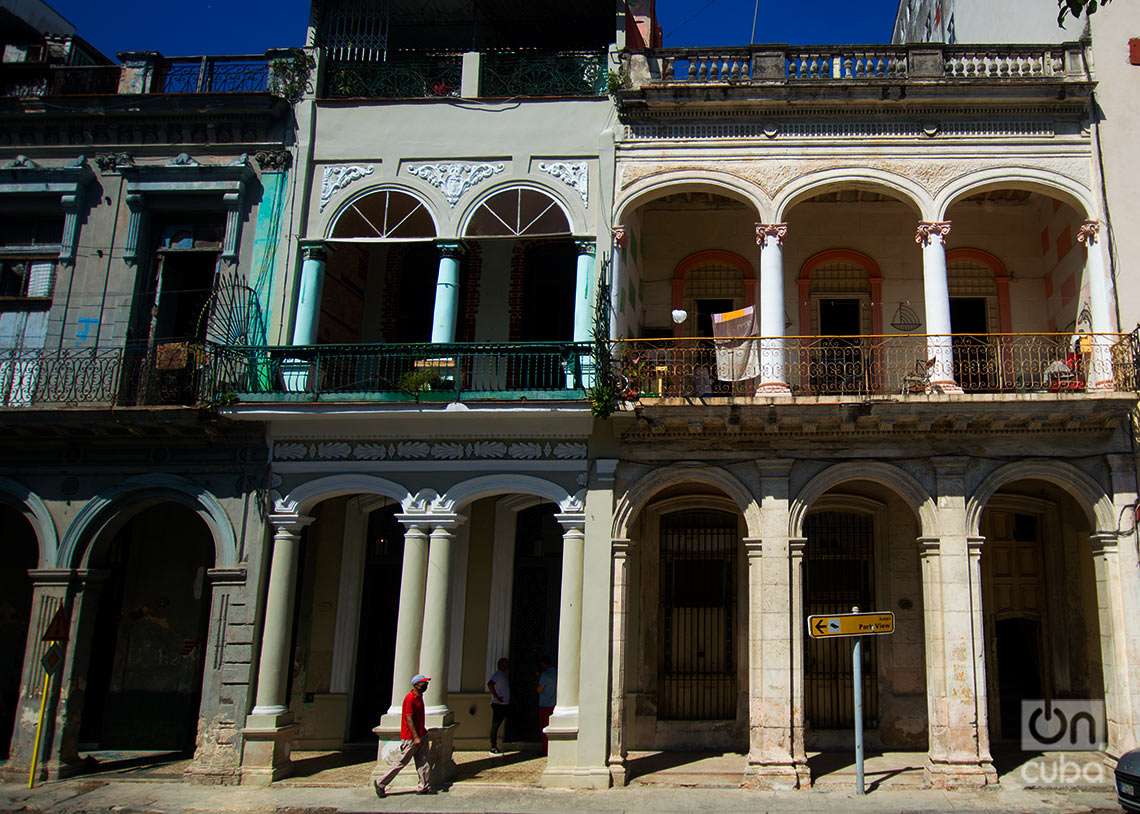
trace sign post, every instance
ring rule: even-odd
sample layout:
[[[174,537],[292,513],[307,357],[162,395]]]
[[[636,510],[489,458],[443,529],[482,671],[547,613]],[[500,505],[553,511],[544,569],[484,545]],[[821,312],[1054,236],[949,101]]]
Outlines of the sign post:
[[[856,792],[861,795],[865,794],[863,714],[862,660],[862,637],[868,636],[892,635],[895,631],[895,620],[893,612],[861,613],[857,606],[848,614],[814,615],[808,617],[809,636],[817,639],[840,638],[854,638],[853,651],[853,672]]]
[[[40,708],[36,728],[36,732],[28,779],[28,789],[34,788],[37,769],[40,755],[45,716],[52,678],[62,665],[64,658],[61,642],[66,642],[68,638],[69,619],[65,606],[61,606],[49,624],[41,640],[50,645],[41,659],[41,665],[44,671]]]

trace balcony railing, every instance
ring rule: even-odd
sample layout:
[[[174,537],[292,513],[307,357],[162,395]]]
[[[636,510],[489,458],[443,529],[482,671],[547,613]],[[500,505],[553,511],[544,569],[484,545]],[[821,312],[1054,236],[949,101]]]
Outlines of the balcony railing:
[[[398,56],[387,62],[330,62],[326,71],[325,96],[329,98],[446,98],[460,96],[462,76],[462,54],[456,53]]]
[[[761,383],[783,379],[794,396],[860,397],[921,395],[952,391],[940,385],[936,345],[946,348],[942,364],[964,393],[1013,394],[1080,394],[1091,388],[1121,392],[1137,390],[1137,335],[1085,335],[1076,341],[1073,334],[998,334],[994,335],[932,337],[917,335],[720,339],[630,340],[617,343],[613,355],[619,389],[625,399],[755,396]]]
[[[202,345],[185,342],[171,342],[156,346],[134,345],[112,348],[45,350],[0,350],[0,408],[172,406],[192,406],[206,401],[209,395],[202,388],[209,381],[210,351]]]
[[[602,52],[590,52],[493,51],[482,54],[481,66],[480,96],[497,97],[580,97],[605,96],[607,88],[606,55]]]
[[[152,87],[152,92],[167,94],[209,94],[264,93],[268,91],[269,73],[269,61],[265,55],[245,55],[241,56],[215,56],[162,58],[159,67],[159,79]]]
[[[337,401],[443,402],[475,400],[582,400],[591,372],[591,346],[584,343],[423,344],[301,345],[269,348],[218,348],[211,369],[211,389],[218,402]]]
[[[747,48],[688,48],[660,49],[622,55],[634,88],[659,84],[746,84],[847,83],[878,80],[1009,81],[1044,80],[1088,81],[1083,48],[1077,43],[1050,45],[953,46],[932,43],[906,45],[786,47],[758,46]]]
[[[120,66],[62,66],[39,63],[5,63],[0,66],[0,96],[23,98],[38,98],[54,96],[102,95],[116,94],[119,88]]]

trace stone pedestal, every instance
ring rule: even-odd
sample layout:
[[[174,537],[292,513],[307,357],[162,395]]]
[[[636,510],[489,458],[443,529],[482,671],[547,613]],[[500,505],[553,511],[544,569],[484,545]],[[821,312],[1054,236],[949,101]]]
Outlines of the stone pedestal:
[[[292,772],[292,763],[290,757],[292,740],[297,734],[298,728],[295,724],[287,723],[274,726],[269,724],[261,725],[251,721],[243,731],[241,782],[244,785],[267,786],[276,781],[289,776]]]
[[[430,771],[429,780],[432,787],[437,789],[449,786],[456,776],[456,767],[453,758],[455,732],[458,724],[449,724],[445,726],[428,728],[428,747]],[[398,728],[393,729],[383,725],[372,729],[379,739],[377,760],[370,778],[374,782],[386,775],[392,765],[390,758],[400,751],[401,743]],[[417,787],[419,782],[414,762],[410,762],[391,782],[389,789],[405,789]]]

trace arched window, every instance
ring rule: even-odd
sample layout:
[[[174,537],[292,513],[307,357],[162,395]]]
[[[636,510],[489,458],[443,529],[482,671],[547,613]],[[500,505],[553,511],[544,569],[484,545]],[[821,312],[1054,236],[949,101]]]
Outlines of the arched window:
[[[881,296],[882,278],[880,267],[871,257],[850,249],[833,249],[814,255],[804,263],[799,276],[799,333],[804,335],[837,334],[880,334],[882,330]]]
[[[412,195],[396,190],[380,190],[361,197],[352,203],[341,213],[333,227],[330,237],[334,239],[430,239],[436,236],[435,224],[431,214],[423,203]]]
[[[472,214],[467,225],[465,237],[536,237],[570,235],[572,232],[567,214],[556,200],[543,192],[526,188],[514,188],[492,195],[481,203]]]
[[[956,248],[948,251],[947,258],[949,294],[952,299],[952,316],[955,309],[953,300],[973,301],[984,304],[984,320],[987,333],[1008,333],[1012,330],[1009,297],[1009,274],[1003,262],[997,257],[980,249],[968,248]],[[961,331],[954,327],[956,333]]]

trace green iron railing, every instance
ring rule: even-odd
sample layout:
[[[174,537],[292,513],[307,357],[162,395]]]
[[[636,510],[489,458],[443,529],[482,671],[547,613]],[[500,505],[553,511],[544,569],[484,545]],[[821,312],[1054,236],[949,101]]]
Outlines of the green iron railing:
[[[462,58],[460,54],[445,53],[410,56],[399,56],[387,62],[333,62],[328,66],[324,94],[326,98],[446,98],[460,96],[462,73]]]
[[[475,400],[583,400],[592,374],[591,348],[588,343],[558,343],[359,344],[276,347],[216,347],[211,382],[215,402],[346,401],[441,402]]]
[[[482,54],[481,95],[488,97],[582,96],[586,97],[607,95],[606,53],[602,52],[589,52],[492,51]]]

